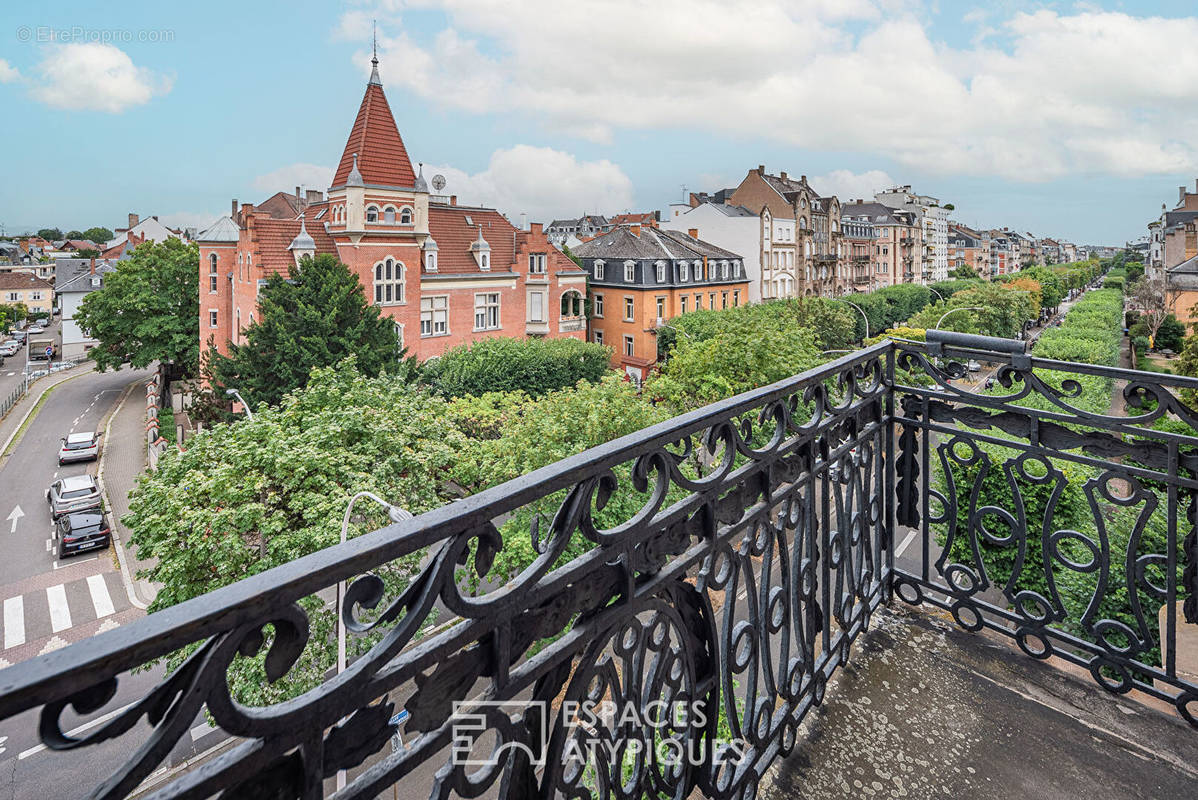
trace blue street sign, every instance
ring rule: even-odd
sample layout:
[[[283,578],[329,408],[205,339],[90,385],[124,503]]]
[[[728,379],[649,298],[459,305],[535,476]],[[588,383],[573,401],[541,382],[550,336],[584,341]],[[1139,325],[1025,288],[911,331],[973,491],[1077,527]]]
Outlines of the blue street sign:
[[[411,715],[406,710],[402,710],[390,718],[389,725],[394,726],[398,726]]]
[[[54,351],[53,346],[47,346],[45,349],[45,353],[48,358],[52,358]]]

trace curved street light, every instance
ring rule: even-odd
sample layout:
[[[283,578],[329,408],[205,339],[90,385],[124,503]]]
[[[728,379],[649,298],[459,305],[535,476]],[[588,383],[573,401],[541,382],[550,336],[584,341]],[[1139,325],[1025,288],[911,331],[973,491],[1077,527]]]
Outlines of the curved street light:
[[[939,329],[944,319],[953,313],[960,311],[975,310],[986,310],[982,307],[958,307],[949,310],[942,315],[936,324],[936,328]]]
[[[693,342],[695,338],[690,334],[674,326],[659,320],[655,324],[654,332],[655,334],[657,329],[665,328],[674,330],[676,334],[680,334]]]
[[[844,298],[830,297],[832,298],[825,298],[834,301],[843,302],[855,308],[862,316],[865,326],[865,338],[868,339],[870,335],[868,317],[862,308],[855,303]]]
[[[942,302],[947,302],[947,299],[938,291],[930,287],[925,285],[924,288],[936,295]]]
[[[242,406],[247,419],[253,421],[254,417],[253,413],[249,405],[237,390],[229,388],[231,389],[226,389],[226,395],[235,398]]]

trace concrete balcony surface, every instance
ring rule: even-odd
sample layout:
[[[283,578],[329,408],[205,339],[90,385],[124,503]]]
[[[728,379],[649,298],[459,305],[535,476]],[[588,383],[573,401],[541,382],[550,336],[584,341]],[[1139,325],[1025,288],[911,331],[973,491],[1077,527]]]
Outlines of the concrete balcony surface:
[[[870,630],[857,641],[849,664],[831,681],[823,705],[810,713],[802,725],[794,753],[773,766],[759,787],[761,800],[840,800],[844,798],[950,798],[964,800],[1001,797],[1103,800],[1110,798],[1156,798],[1176,800],[1198,796],[1198,735],[1162,703],[1159,709],[1133,697],[1108,695],[1086,675],[1027,658],[1005,640],[958,630],[947,616],[896,605],[879,611]]]

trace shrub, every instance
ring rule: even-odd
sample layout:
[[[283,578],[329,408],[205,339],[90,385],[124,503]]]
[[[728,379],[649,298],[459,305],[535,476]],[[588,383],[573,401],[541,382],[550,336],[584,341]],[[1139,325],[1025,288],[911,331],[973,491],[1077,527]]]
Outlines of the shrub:
[[[490,338],[471,345],[454,348],[438,359],[428,362],[423,366],[421,378],[435,393],[448,397],[479,396],[489,392],[523,391],[533,398],[576,384],[581,380],[596,382],[608,371],[611,353],[608,347],[571,338],[553,339]]]

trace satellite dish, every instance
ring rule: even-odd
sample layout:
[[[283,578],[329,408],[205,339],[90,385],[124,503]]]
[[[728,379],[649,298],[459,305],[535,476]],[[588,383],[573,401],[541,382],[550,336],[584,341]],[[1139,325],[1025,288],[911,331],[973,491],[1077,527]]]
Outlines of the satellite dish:
[[[435,190],[438,191],[442,190],[446,184],[446,180],[444,176],[439,173],[432,178],[432,185]]]

